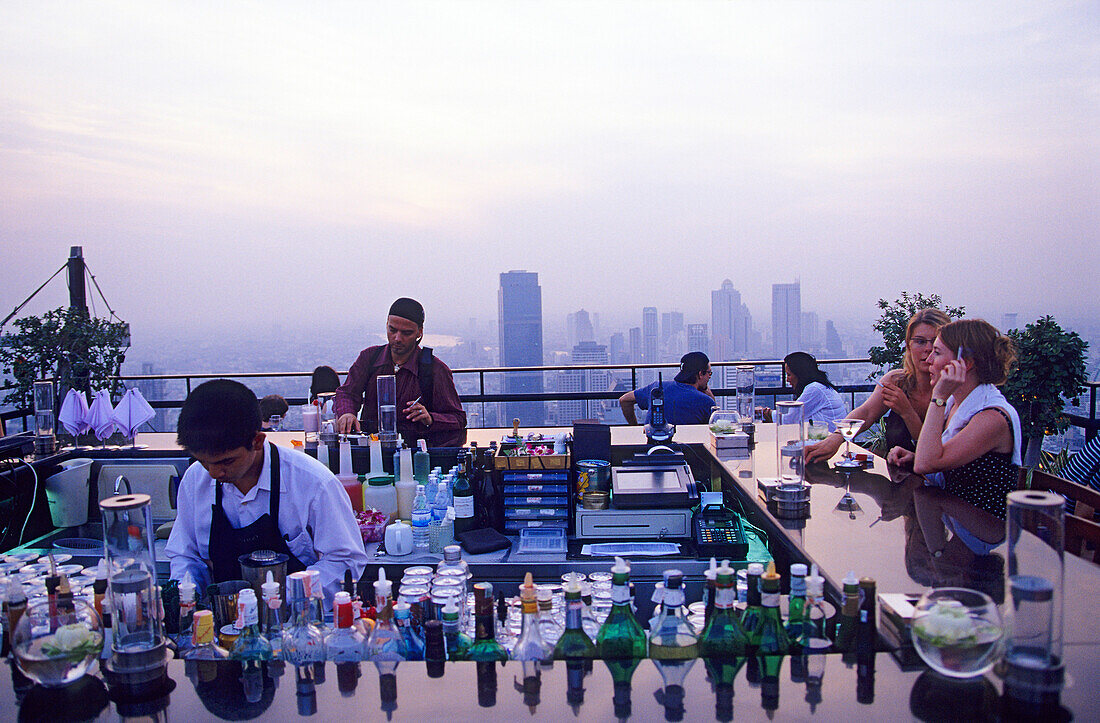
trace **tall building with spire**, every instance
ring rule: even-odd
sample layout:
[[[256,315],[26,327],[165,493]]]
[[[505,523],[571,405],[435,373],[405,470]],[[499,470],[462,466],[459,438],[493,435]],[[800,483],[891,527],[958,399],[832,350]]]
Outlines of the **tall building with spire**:
[[[543,366],[543,340],[541,290],[536,272],[510,271],[500,274],[500,287],[498,291],[498,323],[500,362],[502,366]],[[504,419],[509,422],[518,416],[524,426],[539,426],[545,423],[545,403],[541,401],[505,402]],[[504,391],[509,394],[543,393],[543,372],[512,372],[504,374]]]

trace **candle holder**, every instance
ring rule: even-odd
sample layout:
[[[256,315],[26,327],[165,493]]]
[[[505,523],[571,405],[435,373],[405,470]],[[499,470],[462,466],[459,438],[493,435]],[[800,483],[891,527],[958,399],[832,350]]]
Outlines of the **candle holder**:
[[[1019,703],[1038,708],[1057,707],[1064,680],[1063,639],[1064,537],[1064,497],[1045,491],[1021,490],[1009,493],[1007,501],[1007,534],[1006,619],[1008,632],[1004,659],[1005,695]]]

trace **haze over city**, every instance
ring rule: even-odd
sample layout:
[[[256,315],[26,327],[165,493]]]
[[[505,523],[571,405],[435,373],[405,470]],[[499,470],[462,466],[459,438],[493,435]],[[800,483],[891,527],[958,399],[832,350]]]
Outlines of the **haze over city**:
[[[730,278],[761,328],[769,324],[772,283],[801,281],[802,307],[838,321],[870,322],[876,299],[910,291],[933,292],[992,319],[1016,311],[1023,322],[1049,312],[1072,320],[1096,318],[1096,229],[1100,227],[1100,9],[1095,2],[831,3],[734,2],[190,3],[6,3],[0,13],[0,302],[5,315],[63,262],[71,245],[80,245],[115,311],[134,326],[136,340],[148,333],[234,332],[249,325],[380,331],[386,305],[400,294],[424,300],[433,329],[452,334],[473,319],[495,319],[499,273],[518,268],[539,273],[547,325],[582,307],[600,314],[605,327],[638,326],[642,306],[683,311],[689,322],[710,320],[710,292]],[[66,303],[61,283],[26,308],[31,314]]]

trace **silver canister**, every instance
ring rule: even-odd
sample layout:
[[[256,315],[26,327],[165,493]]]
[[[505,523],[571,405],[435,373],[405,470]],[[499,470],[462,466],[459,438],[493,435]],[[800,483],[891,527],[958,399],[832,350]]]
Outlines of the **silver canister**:
[[[611,464],[604,460],[591,460],[580,460],[576,463],[577,475],[577,495],[584,495],[590,492],[610,492]]]

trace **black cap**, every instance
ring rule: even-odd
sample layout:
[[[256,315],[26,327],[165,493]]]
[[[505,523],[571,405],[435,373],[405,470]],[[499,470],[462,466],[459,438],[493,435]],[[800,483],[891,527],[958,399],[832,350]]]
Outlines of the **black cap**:
[[[706,370],[709,364],[709,359],[705,353],[697,351],[686,353],[680,360],[680,370],[675,377],[675,381],[682,383],[689,384],[694,382],[697,374]]]
[[[424,307],[417,301],[411,298],[401,297],[391,304],[388,314],[392,316],[397,316],[411,321],[415,323],[419,326],[423,326],[425,317]]]

